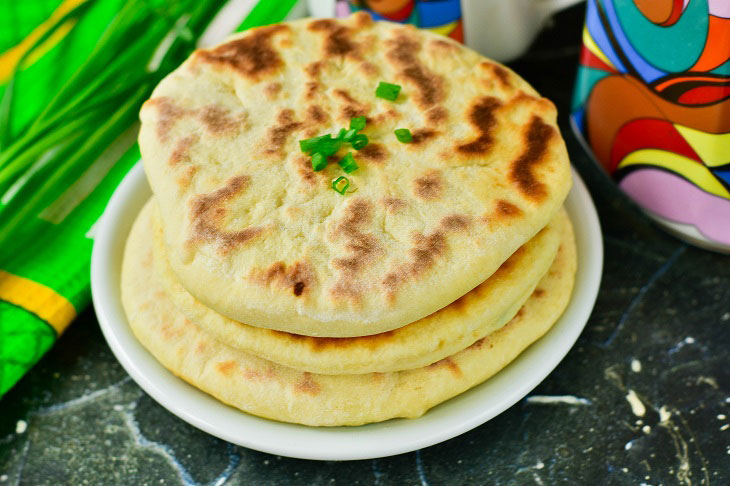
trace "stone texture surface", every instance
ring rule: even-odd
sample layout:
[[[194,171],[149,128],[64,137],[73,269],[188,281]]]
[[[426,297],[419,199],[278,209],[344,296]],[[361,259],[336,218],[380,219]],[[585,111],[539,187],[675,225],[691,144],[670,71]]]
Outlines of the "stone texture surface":
[[[625,199],[584,154],[567,123],[583,15],[581,6],[560,14],[524,58],[512,66],[554,102],[561,112],[561,125],[573,162],[589,186],[599,210],[605,236],[605,269],[600,295],[591,319],[577,344],[557,369],[531,395],[488,423],[448,442],[416,452],[384,459],[339,463],[288,459],[233,446],[194,429],[160,407],[135,385],[116,361],[104,341],[92,311],[85,312],[53,349],[0,403],[0,484],[41,485],[81,484],[106,485],[249,485],[372,484],[376,485],[495,484],[730,485],[730,271],[730,258],[692,248],[662,232]],[[571,403],[540,398],[572,396]]]

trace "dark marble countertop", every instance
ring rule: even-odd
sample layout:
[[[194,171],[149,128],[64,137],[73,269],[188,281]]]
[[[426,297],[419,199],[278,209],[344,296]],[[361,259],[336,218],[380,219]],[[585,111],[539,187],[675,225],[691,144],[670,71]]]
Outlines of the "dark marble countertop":
[[[510,65],[557,105],[561,113],[561,126],[573,162],[589,186],[602,220],[605,245],[605,268],[600,294],[591,318],[576,345],[554,372],[527,397],[493,420],[457,438],[417,452],[382,459],[339,463],[298,460],[269,455],[226,443],[193,428],[158,405],[129,378],[106,345],[92,310],[86,311],[39,364],[0,401],[0,485],[115,485],[361,484],[366,485],[507,484],[730,485],[730,258],[691,247],[662,232],[633,206],[588,159],[570,130],[567,118],[579,49],[583,10],[580,6],[559,14],[525,57]]]

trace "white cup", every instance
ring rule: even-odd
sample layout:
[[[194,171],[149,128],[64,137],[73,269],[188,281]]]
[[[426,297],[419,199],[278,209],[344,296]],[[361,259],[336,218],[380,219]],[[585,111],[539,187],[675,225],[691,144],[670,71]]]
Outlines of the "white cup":
[[[495,60],[505,62],[515,59],[525,52],[551,15],[583,0],[461,0],[461,7],[465,41],[466,45]],[[310,13],[313,17],[332,17],[336,15],[336,0],[307,0]]]
[[[515,59],[525,52],[551,16],[558,11],[580,2],[582,0],[461,0],[465,42],[471,48],[495,60],[505,62]]]

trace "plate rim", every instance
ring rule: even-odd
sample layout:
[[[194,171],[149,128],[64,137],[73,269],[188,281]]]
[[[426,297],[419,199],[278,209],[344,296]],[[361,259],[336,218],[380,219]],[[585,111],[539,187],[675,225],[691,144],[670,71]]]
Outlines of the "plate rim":
[[[487,381],[435,407],[418,419],[394,419],[384,422],[354,427],[315,427],[279,422],[250,415],[216,400],[166,370],[134,338],[123,311],[119,291],[121,256],[131,224],[151,193],[139,161],[125,177],[112,196],[100,221],[92,250],[91,271],[92,300],[102,332],[117,360],[137,384],[159,404],[178,417],[197,428],[226,441],[255,450],[295,458],[321,460],[355,460],[379,458],[413,451],[451,439],[487,422],[522,399],[554,370],[572,348],[587,322],[593,309],[600,285],[603,266],[603,243],[600,223],[591,197],[579,174],[573,169],[573,185],[565,203],[574,226],[578,251],[578,267],[573,295],[563,315],[545,336],[528,348],[515,360]],[[523,378],[514,386],[513,375]],[[500,387],[508,391],[493,396]]]

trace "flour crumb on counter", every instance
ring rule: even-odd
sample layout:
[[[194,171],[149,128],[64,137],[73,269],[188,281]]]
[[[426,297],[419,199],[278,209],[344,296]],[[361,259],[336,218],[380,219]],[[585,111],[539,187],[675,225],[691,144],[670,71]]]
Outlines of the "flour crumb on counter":
[[[659,418],[661,423],[667,422],[670,418],[671,417],[671,413],[667,408],[666,406],[662,406],[659,411]]]
[[[591,405],[592,403],[589,399],[568,395],[548,396],[550,395],[533,395],[526,398],[526,403],[531,404],[557,404],[580,405]]]
[[[631,366],[631,370],[636,373],[637,373],[641,372],[642,368],[642,366],[641,362],[637,359],[632,359]]]
[[[632,411],[636,416],[642,417],[646,414],[646,409],[643,403],[639,398],[635,392],[635,391],[630,389],[626,395],[626,399],[629,403],[631,407]]]

